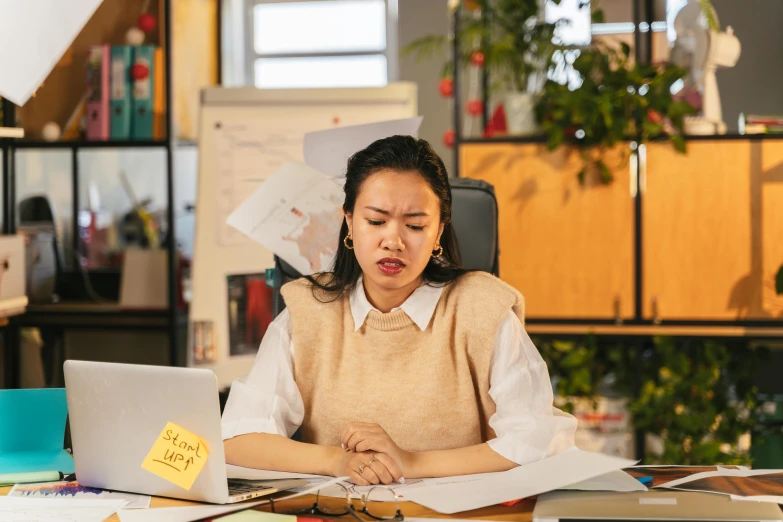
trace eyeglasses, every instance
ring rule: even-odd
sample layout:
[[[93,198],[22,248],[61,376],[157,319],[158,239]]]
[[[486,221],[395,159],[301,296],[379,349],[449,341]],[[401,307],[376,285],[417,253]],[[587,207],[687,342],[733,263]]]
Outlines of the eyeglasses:
[[[329,517],[340,517],[349,515],[361,522],[366,522],[359,516],[359,512],[377,521],[387,520],[394,521],[403,521],[404,517],[399,506],[399,496],[390,488],[386,486],[374,486],[366,492],[358,492],[338,483],[344,494],[345,503],[340,503],[336,498],[334,505],[319,505],[321,491],[317,490],[315,502],[311,507],[293,512],[277,511],[275,507],[275,502],[271,500],[271,511],[275,513],[298,515],[309,515]],[[379,507],[393,501],[395,505],[395,514],[390,516],[383,514],[386,510]],[[354,504],[359,503],[359,508]]]

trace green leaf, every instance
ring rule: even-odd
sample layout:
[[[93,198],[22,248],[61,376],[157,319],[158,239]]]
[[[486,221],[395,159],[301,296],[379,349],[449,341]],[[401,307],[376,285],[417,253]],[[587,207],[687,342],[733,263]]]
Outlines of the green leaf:
[[[776,276],[776,283],[775,287],[776,289],[776,293],[779,295],[783,295],[783,266],[782,264]]]
[[[593,11],[591,16],[593,24],[597,24],[604,23],[605,18],[603,10],[599,9],[597,9]]]
[[[720,32],[720,28],[718,23],[715,17],[711,2],[710,0],[699,0],[700,5],[704,16],[708,23],[710,29],[716,32]]]
[[[689,103],[685,101],[674,101],[670,106],[668,112],[669,117],[673,119],[684,116],[689,115],[695,114],[696,112],[695,108]]]
[[[680,134],[675,134],[671,136],[671,142],[676,150],[681,153],[686,153],[686,142],[684,137]]]
[[[608,184],[612,182],[613,177],[611,172],[607,166],[602,160],[597,160],[596,165],[600,171],[601,180],[604,184]]]
[[[623,55],[627,58],[629,58],[630,57],[631,49],[630,45],[622,41],[621,46]]]
[[[558,126],[551,127],[547,144],[550,151],[555,149],[560,146],[563,142],[565,136],[564,129]]]
[[[578,172],[577,176],[578,180],[581,185],[585,185],[585,180],[587,168],[585,167],[584,167]]]
[[[442,56],[446,44],[449,38],[445,35],[428,35],[413,41],[400,50],[400,56],[404,58],[409,56],[415,53],[417,62],[431,58],[436,55]]]

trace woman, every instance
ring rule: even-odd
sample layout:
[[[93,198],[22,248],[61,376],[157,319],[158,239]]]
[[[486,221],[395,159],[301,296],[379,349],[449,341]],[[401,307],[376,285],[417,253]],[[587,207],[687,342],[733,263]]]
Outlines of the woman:
[[[379,140],[350,158],[347,166],[343,223],[333,272],[291,282],[281,289],[287,307],[268,328],[249,376],[233,383],[222,421],[226,462],[247,467],[348,477],[359,486],[420,478],[503,471],[571,448],[577,420],[552,407],[552,389],[545,364],[523,328],[523,298],[518,292],[488,273],[463,271],[451,219],[451,195],[444,163],[426,142],[403,135]],[[303,442],[288,439],[299,428]]]

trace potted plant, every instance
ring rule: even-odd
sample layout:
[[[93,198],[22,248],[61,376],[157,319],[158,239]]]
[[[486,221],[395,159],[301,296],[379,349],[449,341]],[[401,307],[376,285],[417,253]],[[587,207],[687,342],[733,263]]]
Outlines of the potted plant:
[[[751,457],[745,446],[747,435],[757,428],[760,411],[754,378],[759,367],[765,363],[769,355],[769,348],[753,347],[745,341],[716,341],[655,336],[639,362],[633,347],[620,340],[588,338],[567,340],[549,336],[534,336],[533,341],[539,349],[552,377],[559,406],[568,412],[581,403],[582,412],[590,413],[583,403],[593,401],[595,414],[601,402],[618,401],[618,397],[625,397],[627,410],[632,417],[633,427],[646,434],[646,464],[748,464]],[[589,428],[589,424],[578,428],[583,431]]]
[[[464,66],[484,66],[489,75],[491,92],[503,93],[504,109],[509,133],[519,135],[535,133],[537,129],[534,109],[536,96],[544,82],[554,53],[563,48],[552,41],[559,22],[546,22],[540,0],[477,0],[461,2],[457,0],[449,2],[451,9],[463,8],[456,36],[459,40],[459,50],[452,62]],[[414,41],[402,50],[403,55],[415,53],[418,60],[430,57],[436,52],[442,52],[451,39],[446,35],[430,35]],[[448,61],[442,72],[441,94],[450,95],[452,90],[451,81],[453,63]],[[468,104],[469,111],[473,116],[484,110],[472,99]],[[562,0],[549,0],[558,6]]]
[[[685,69],[671,63],[647,64],[631,60],[629,45],[623,43],[618,49],[599,42],[581,50],[572,65],[582,82],[578,88],[552,80],[547,80],[536,106],[537,117],[547,137],[550,151],[564,144],[577,148],[585,161],[585,165],[578,175],[582,181],[591,165],[599,173],[601,182],[608,183],[612,180],[611,170],[602,159],[604,151],[623,140],[634,140],[641,144],[655,138],[668,138],[678,151],[684,152],[686,147],[683,126],[685,116],[696,113],[691,104],[672,95],[671,86],[685,75]]]

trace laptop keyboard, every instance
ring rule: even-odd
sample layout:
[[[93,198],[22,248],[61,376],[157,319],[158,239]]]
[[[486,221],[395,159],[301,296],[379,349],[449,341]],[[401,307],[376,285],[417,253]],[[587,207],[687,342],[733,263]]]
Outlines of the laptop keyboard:
[[[239,495],[272,489],[271,486],[258,485],[250,483],[244,482],[232,481],[228,481],[228,490],[229,496],[234,496]]]

